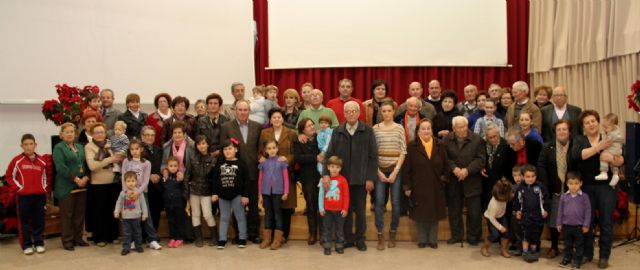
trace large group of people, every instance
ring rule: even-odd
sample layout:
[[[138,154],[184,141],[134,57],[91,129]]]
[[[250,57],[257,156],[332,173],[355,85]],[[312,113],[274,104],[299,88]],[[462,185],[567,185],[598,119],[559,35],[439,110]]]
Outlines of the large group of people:
[[[377,79],[370,84],[371,99],[363,101],[353,97],[354,82],[346,78],[338,82],[339,96],[326,102],[322,91],[305,82],[299,93],[295,88],[284,91],[282,107],[278,102],[278,86],[255,86],[247,99],[243,83],[231,84],[232,101],[226,104],[217,92],[198,102],[198,115],[189,114],[190,101],[186,97],[160,93],[153,99],[156,110],[149,115],[140,109],[140,97],[134,93],[126,95],[126,112],[114,109],[114,91],[104,88],[100,93],[101,109],[83,113],[80,131],[73,122],[60,125],[60,141],[52,152],[55,176],[48,169],[43,158],[35,152],[35,137],[26,133],[20,142],[24,152],[13,159],[6,174],[20,201],[22,235],[20,244],[25,254],[46,251],[41,237],[44,220],[37,206],[45,203],[44,195],[51,190],[51,178],[56,179],[52,191],[60,206],[63,248],[67,250],[89,245],[83,238],[84,231],[91,232],[89,240],[102,247],[119,241],[119,218],[124,231],[122,256],[134,250],[142,253],[141,238],[154,250],[162,249],[157,233],[161,211],[165,211],[169,226],[168,247],[177,248],[189,241],[202,248],[205,236],[202,218],[209,230],[209,245],[222,249],[227,244],[229,226],[235,226],[232,242],[243,248],[249,242],[276,250],[289,239],[291,218],[297,205],[296,186],[299,181],[304,195],[310,246],[321,241],[328,256],[334,242],[330,229],[336,228],[335,250],[339,253],[350,247],[366,251],[366,194],[370,194],[377,235],[377,251],[395,247],[400,216],[408,214],[415,222],[419,248],[438,248],[438,222],[447,217],[452,231],[448,244],[467,242],[472,246],[482,245],[482,254],[488,256],[491,242],[500,242],[502,256],[521,255],[526,262],[537,261],[542,224],[548,224],[552,244],[545,255],[550,258],[560,255],[559,234],[565,232],[565,254],[560,264],[577,266],[594,258],[593,227],[599,227],[599,267],[607,267],[613,240],[613,211],[616,201],[617,168],[625,162],[619,149],[615,115],[605,115],[603,130],[599,113],[568,104],[568,91],[563,87],[538,86],[531,96],[527,82],[517,81],[508,89],[492,83],[485,92],[472,83],[464,87],[460,101],[455,91],[442,89],[439,80],[429,81],[426,98],[420,81],[409,83],[407,100],[393,101],[387,82]],[[260,231],[260,203],[264,209],[264,229]],[[384,214],[391,215],[391,224],[385,225]],[[483,234],[483,216],[490,231]],[[462,221],[466,207],[466,227]],[[220,213],[219,224],[213,218]]]

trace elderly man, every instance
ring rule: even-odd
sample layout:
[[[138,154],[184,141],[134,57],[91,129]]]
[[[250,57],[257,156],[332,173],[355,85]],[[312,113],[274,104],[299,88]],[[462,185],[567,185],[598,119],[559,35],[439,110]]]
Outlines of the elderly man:
[[[238,100],[235,105],[235,112],[236,118],[225,123],[221,127],[220,136],[220,140],[224,141],[231,138],[235,138],[239,142],[238,146],[239,150],[238,154],[240,159],[246,164],[249,169],[249,182],[247,183],[249,192],[249,202],[248,206],[249,210],[247,216],[247,226],[248,240],[256,244],[260,242],[259,233],[260,221],[258,211],[258,172],[257,167],[258,165],[259,139],[261,132],[261,124],[254,121],[249,120],[250,106],[248,102],[244,100]]]
[[[442,101],[441,97],[442,91],[439,80],[431,80],[428,85],[428,89],[429,93],[428,97],[426,99],[427,102],[434,106],[435,109],[437,113],[439,113],[443,112],[442,105]]]
[[[103,122],[107,127],[107,135],[109,136],[113,135],[113,131],[114,125],[118,118],[118,117],[122,112],[117,109],[113,107],[114,97],[114,92],[110,89],[104,89],[100,92],[101,106],[102,106],[101,110]]]
[[[489,123],[484,127],[484,131],[486,143],[486,164],[481,175],[487,178],[483,181],[482,204],[485,210],[492,196],[491,192],[495,183],[503,177],[508,177],[511,173],[511,168],[504,165],[507,163],[506,156],[506,152],[509,147],[506,140],[501,137],[501,131],[499,126],[494,123]]]
[[[223,105],[222,109],[222,113],[227,119],[231,120],[235,119],[235,107],[237,102],[245,99],[245,86],[240,82],[234,82],[231,86],[231,92],[234,98],[234,102],[232,104],[224,105]]]
[[[572,137],[582,134],[582,126],[579,121],[579,116],[582,111],[581,108],[567,103],[567,93],[565,87],[561,86],[556,86],[552,92],[552,106],[546,106],[541,109],[542,119],[541,134],[545,142],[550,142],[555,140],[555,134],[554,125],[561,119],[567,120],[571,123],[571,127],[575,130],[572,133]]]
[[[326,107],[334,111],[339,122],[339,124],[344,123],[345,119],[344,110],[344,104],[350,101],[354,101],[358,103],[360,107],[360,111],[365,111],[361,100],[356,98],[352,97],[353,89],[353,82],[349,79],[345,78],[339,81],[339,90],[340,96],[336,98],[329,100]],[[360,120],[365,122],[365,115],[361,113]]]
[[[407,143],[413,141],[415,137],[416,130],[415,129],[422,119],[427,118],[420,112],[421,107],[425,102],[419,98],[413,97],[409,97],[404,104],[406,109],[402,114],[397,114],[394,120],[395,122],[400,124],[404,127],[405,133],[405,139]],[[427,103],[427,105],[432,106],[431,104]]]
[[[321,115],[326,115],[332,119],[331,127],[334,128],[340,124],[338,120],[334,111],[322,105],[323,99],[323,95],[322,91],[318,89],[313,89],[309,95],[310,101],[310,107],[301,112],[298,119],[298,123],[305,118],[309,118],[314,121],[317,131],[321,130],[320,129],[319,119]]]
[[[464,231],[464,227],[462,223],[462,217],[463,201],[467,206],[467,240],[470,245],[476,246],[481,239],[482,233],[481,203],[482,183],[482,171],[485,165],[486,155],[486,151],[485,144],[481,137],[469,130],[468,125],[468,120],[462,116],[457,116],[452,119],[453,131],[446,136],[443,143],[446,150],[449,161],[448,186],[447,188],[449,209],[449,220],[451,228],[452,237],[446,242],[449,244],[462,243]]]
[[[358,120],[361,113],[359,103],[352,101],[348,101],[344,106],[346,121],[334,130],[325,156],[328,158],[332,156],[337,156],[343,159],[343,164],[341,173],[347,180],[349,184],[349,210],[344,225],[345,247],[357,246],[357,250],[364,251],[367,249],[365,242],[366,224],[366,197],[367,191],[371,191],[374,186],[374,181],[377,181],[378,159],[378,155],[376,139],[373,129],[363,122]],[[325,161],[322,183],[327,190],[329,183],[329,175]],[[355,235],[353,232],[353,219],[354,213],[356,218],[355,227],[356,225]]]
[[[478,110],[477,102],[476,101],[476,97],[478,93],[478,87],[472,84],[470,84],[464,87],[464,93],[465,101],[459,102],[456,107],[460,113],[461,112],[464,117],[468,117],[472,114]]]
[[[437,113],[435,107],[430,103],[422,99],[423,91],[422,86],[420,82],[412,82],[409,86],[409,91],[410,97],[415,97],[421,101],[420,108],[420,114],[422,118],[427,118],[431,120],[435,117],[436,113]],[[396,111],[396,118],[399,116],[404,116],[407,109],[407,102],[401,104]]]
[[[506,153],[507,167],[512,168],[516,165],[530,164],[536,166],[538,162],[539,155],[543,145],[537,140],[533,138],[527,138],[518,127],[509,128],[505,136],[505,138],[509,146]],[[510,174],[506,177],[513,180]]]
[[[507,130],[514,126],[518,126],[520,113],[523,112],[528,112],[532,117],[532,122],[534,126],[538,129],[540,129],[542,124],[541,115],[540,109],[534,104],[529,99],[529,87],[527,83],[522,81],[518,81],[513,84],[512,89],[512,94],[515,100],[515,103],[511,104],[507,110],[504,120],[506,121]]]
[[[489,95],[489,97],[499,103],[500,100],[503,92],[502,88],[499,84],[495,83],[491,83],[487,91]]]

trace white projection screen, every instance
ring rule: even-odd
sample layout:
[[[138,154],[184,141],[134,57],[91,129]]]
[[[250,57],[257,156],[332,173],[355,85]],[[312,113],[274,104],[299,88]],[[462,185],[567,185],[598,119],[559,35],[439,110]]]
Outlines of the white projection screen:
[[[405,0],[399,1],[381,0],[268,0],[269,69],[302,68],[394,66],[507,66],[507,33],[506,0]]]
[[[156,0],[152,1],[134,0],[1,0],[0,6],[0,80],[2,87],[1,103],[42,103],[43,99],[56,98],[54,84],[63,83],[81,86],[92,84],[116,90],[116,102],[122,103],[126,94],[133,92],[140,94],[143,103],[152,102],[154,95],[160,92],[186,96],[193,101],[217,90],[227,101],[231,99],[229,87],[236,80],[250,86],[255,83],[254,58],[254,30],[252,1],[248,0]]]

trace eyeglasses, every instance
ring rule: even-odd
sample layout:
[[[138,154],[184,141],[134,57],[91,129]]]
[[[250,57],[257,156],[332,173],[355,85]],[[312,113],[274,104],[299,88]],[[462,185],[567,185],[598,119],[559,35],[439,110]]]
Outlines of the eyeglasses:
[[[359,113],[359,110],[349,110],[344,112],[346,113],[344,114],[352,114]]]

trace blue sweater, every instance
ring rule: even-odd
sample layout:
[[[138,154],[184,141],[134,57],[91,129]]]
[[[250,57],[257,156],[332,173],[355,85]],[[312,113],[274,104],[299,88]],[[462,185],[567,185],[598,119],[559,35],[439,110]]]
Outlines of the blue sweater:
[[[261,194],[267,195],[288,193],[288,185],[287,162],[282,162],[278,161],[278,157],[273,157],[268,159],[264,162],[258,165],[259,173],[259,185]]]

